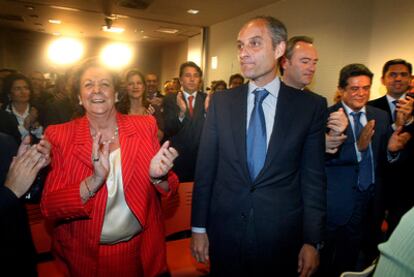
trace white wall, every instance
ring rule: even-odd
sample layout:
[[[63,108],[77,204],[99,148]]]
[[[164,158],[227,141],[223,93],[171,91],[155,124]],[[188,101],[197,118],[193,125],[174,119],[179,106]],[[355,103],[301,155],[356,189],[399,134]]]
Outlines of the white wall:
[[[183,42],[177,43],[167,45],[162,48],[161,63],[160,89],[162,90],[164,82],[173,78],[174,77],[178,77],[179,73],[179,67],[181,63],[187,61],[188,47],[188,40]]]
[[[379,80],[382,65],[389,59],[402,58],[414,62],[414,37],[411,32],[414,25],[414,1],[410,0],[362,0],[282,0],[270,5],[211,26],[209,32],[207,82],[218,79],[228,80],[229,75],[240,71],[237,59],[236,42],[237,34],[242,25],[249,19],[258,15],[271,15],[283,21],[288,29],[289,37],[296,35],[307,35],[313,37],[319,53],[319,64],[311,89],[328,98],[330,104],[336,88],[340,69],[345,65],[351,63],[364,63],[375,73],[371,99],[380,96]],[[218,67],[215,71],[211,69],[211,56],[218,56]]]

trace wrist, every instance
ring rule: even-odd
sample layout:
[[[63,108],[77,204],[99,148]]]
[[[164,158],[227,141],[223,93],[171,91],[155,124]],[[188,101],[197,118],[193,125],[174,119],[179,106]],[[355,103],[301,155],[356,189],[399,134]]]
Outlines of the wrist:
[[[157,185],[167,180],[167,173],[166,175],[158,177],[154,177],[150,176],[150,181],[153,185]]]

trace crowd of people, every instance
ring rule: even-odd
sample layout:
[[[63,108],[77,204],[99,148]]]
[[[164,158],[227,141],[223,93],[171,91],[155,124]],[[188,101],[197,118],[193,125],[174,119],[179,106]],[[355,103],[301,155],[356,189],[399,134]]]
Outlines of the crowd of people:
[[[139,69],[131,68],[120,74],[104,66],[95,58],[87,59],[58,78],[53,86],[47,87],[47,81],[40,71],[26,76],[12,69],[0,70],[1,82],[0,138],[1,144],[1,221],[11,226],[2,231],[10,243],[0,255],[10,261],[23,253],[24,276],[36,276],[34,250],[24,209],[19,199],[38,199],[30,187],[34,181],[40,188],[39,199],[43,216],[53,224],[53,255],[67,276],[162,276],[167,274],[163,219],[159,195],[167,197],[174,194],[180,182],[194,182],[191,225],[192,235],[191,252],[198,262],[210,263],[211,276],[338,276],[345,271],[363,270],[381,255],[375,276],[413,276],[412,257],[414,242],[409,233],[413,224],[414,188],[407,182],[414,159],[414,133],[412,65],[401,58],[386,61],[380,78],[387,91],[385,96],[369,101],[374,75],[366,65],[355,63],[346,65],[340,70],[334,106],[328,107],[326,98],[310,90],[319,58],[314,40],[306,35],[289,38],[284,23],[272,17],[260,16],[247,21],[236,37],[241,73],[230,75],[228,84],[223,80],[213,81],[208,93],[203,91],[203,71],[192,61],[181,63],[177,77],[166,82],[159,92],[158,76],[153,73],[143,74]],[[23,269],[4,267],[4,272],[18,272]],[[37,178],[42,171],[47,179]],[[382,229],[385,219],[389,229]]]

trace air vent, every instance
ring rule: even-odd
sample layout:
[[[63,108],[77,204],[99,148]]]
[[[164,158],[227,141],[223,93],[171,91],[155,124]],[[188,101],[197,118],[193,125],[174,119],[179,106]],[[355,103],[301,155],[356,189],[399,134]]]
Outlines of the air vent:
[[[15,21],[20,22],[24,22],[24,20],[22,16],[9,14],[0,14],[0,20]]]
[[[117,3],[117,5],[122,7],[136,9],[147,9],[149,5],[154,1],[152,0],[118,0]]]

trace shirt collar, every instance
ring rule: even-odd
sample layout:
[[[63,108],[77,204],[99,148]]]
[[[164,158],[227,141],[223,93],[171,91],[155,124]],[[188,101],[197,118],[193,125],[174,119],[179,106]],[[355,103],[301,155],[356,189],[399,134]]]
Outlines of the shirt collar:
[[[393,101],[401,99],[405,97],[406,95],[406,93],[403,94],[399,97],[401,98],[396,99],[391,96],[387,94],[386,95],[387,100],[389,104],[390,105],[394,105],[393,102]]]
[[[342,101],[341,102],[348,116],[351,115],[352,112],[356,112],[355,111],[354,111]],[[362,114],[366,114],[366,106],[363,107],[358,111],[357,112],[362,112]]]
[[[189,95],[190,96],[194,96],[194,101],[197,95],[197,91],[193,92],[195,93],[190,94],[187,92],[183,90],[183,93],[186,100],[188,100]]]
[[[249,84],[248,90],[249,94],[256,90],[258,88],[266,89],[269,93],[271,95],[277,98],[280,88],[280,79],[277,75],[273,80],[262,87],[258,87],[253,81],[251,81],[247,84]]]

